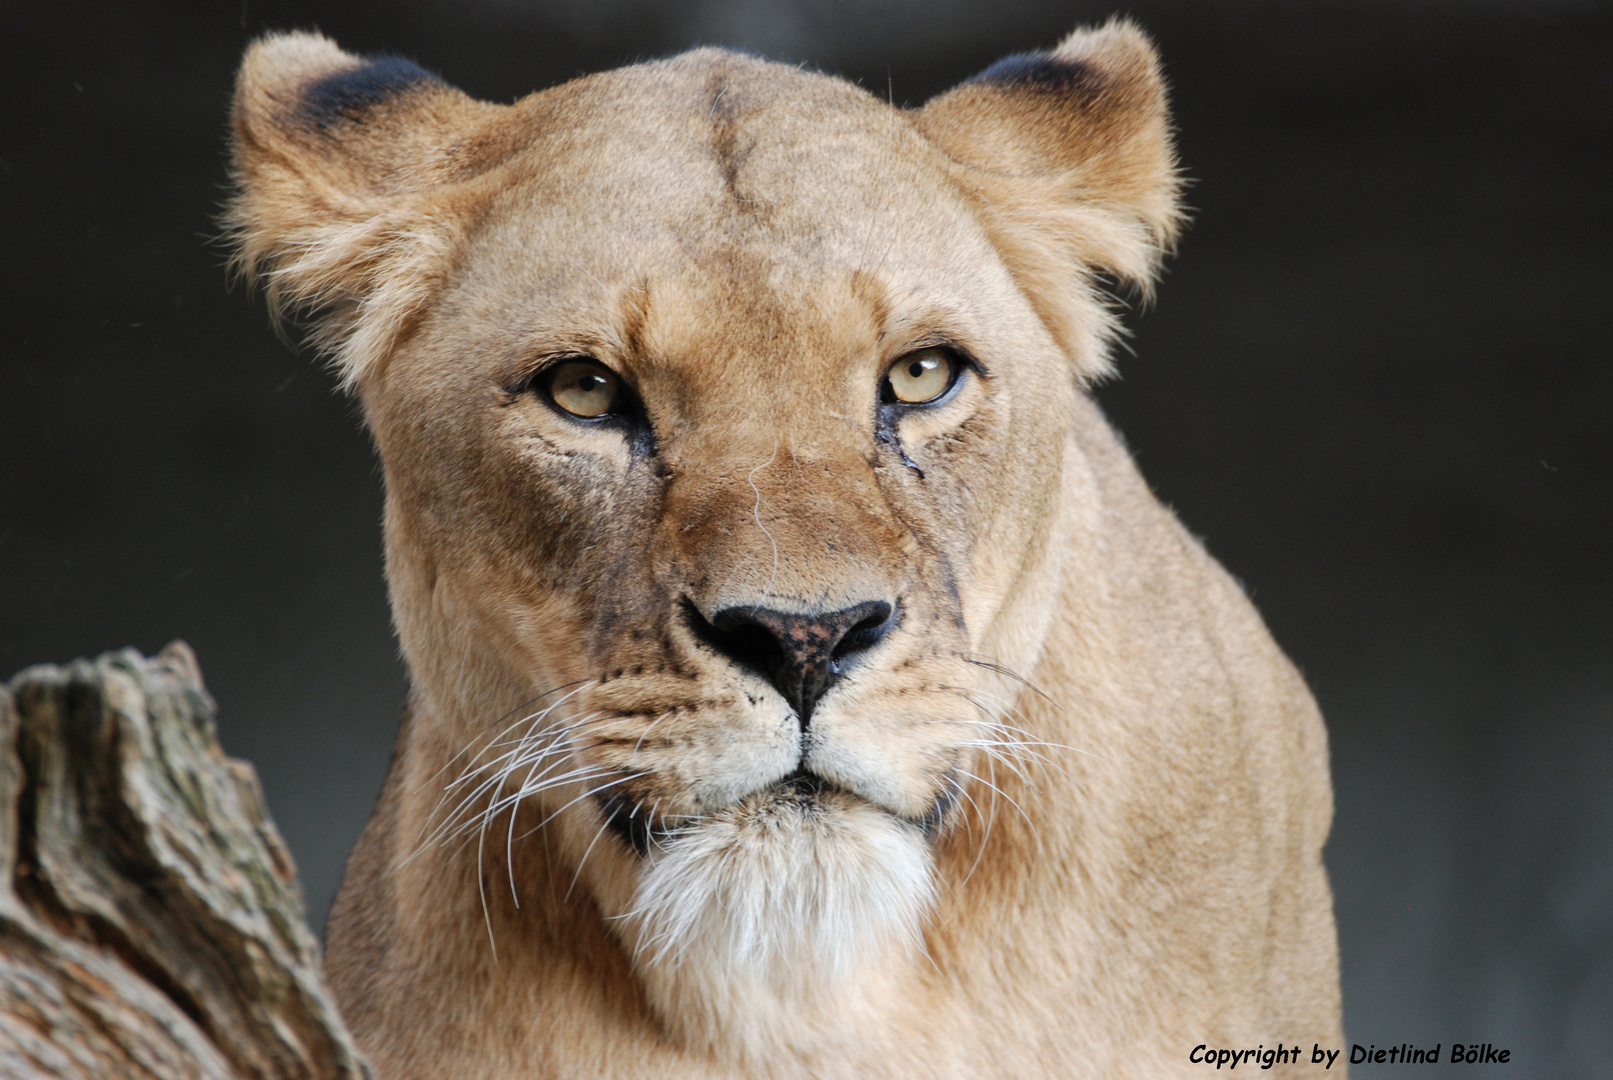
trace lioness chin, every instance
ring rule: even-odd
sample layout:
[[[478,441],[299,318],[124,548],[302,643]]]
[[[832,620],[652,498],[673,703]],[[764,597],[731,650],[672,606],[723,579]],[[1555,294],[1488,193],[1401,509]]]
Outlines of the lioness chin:
[[[1141,32],[1117,21],[1042,53],[1011,57],[917,110],[898,109],[841,80],[715,49],[575,80],[503,107],[474,101],[405,60],[353,57],[315,33],[267,36],[247,52],[235,97],[232,236],[277,311],[302,310],[360,402],[385,466],[387,581],[414,688],[381,802],[352,859],[328,926],[330,978],[345,1015],[382,1079],[561,1076],[1192,1076],[1192,1047],[1341,1043],[1335,933],[1321,851],[1332,817],[1325,734],[1310,695],[1237,588],[1150,494],[1084,388],[1105,371],[1116,322],[1100,282],[1147,288],[1180,218],[1159,64]]]

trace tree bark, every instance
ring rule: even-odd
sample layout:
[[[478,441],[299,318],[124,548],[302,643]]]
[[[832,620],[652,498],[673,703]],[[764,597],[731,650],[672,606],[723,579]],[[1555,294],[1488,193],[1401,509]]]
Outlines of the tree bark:
[[[214,710],[190,648],[177,641],[150,660],[130,649],[70,665],[28,668],[0,690],[0,1076],[22,1080],[40,1078],[173,1080],[255,1078],[357,1080],[370,1076],[325,988],[318,944],[308,926],[292,859],[268,815],[253,768],[224,756],[215,736]]]

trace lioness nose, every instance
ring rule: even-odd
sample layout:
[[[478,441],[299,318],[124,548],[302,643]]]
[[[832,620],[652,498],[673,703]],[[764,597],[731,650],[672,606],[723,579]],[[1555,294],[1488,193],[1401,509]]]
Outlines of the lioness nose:
[[[808,724],[814,706],[856,655],[876,645],[898,620],[892,603],[872,601],[829,613],[792,613],[751,606],[731,607],[716,613],[707,621],[696,612],[691,612],[703,640],[738,664],[765,675],[793,707],[803,728]]]

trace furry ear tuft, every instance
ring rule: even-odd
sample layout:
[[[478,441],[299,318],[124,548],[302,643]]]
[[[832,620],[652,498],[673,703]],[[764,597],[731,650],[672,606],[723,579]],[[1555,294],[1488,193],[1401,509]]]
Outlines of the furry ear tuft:
[[[275,319],[300,311],[310,317],[312,342],[335,361],[346,387],[355,387],[374,374],[436,289],[460,227],[444,188],[475,174],[486,162],[471,136],[497,107],[476,102],[411,62],[390,56],[363,58],[348,54],[317,33],[267,35],[252,45],[244,57],[235,92],[231,157],[235,189],[222,217],[236,272],[263,284]]]
[[[1098,328],[1095,352],[1090,317],[1081,316],[1082,301],[1095,295],[1094,273],[1108,274],[1147,293],[1180,229],[1182,214],[1164,82],[1155,50],[1146,35],[1129,21],[1112,20],[1099,29],[1074,31],[1054,51],[1010,56],[925,105],[913,116],[916,127],[960,166],[959,184],[976,199],[986,226],[1051,331],[1088,379],[1108,371],[1103,339],[1114,332],[1112,321]]]

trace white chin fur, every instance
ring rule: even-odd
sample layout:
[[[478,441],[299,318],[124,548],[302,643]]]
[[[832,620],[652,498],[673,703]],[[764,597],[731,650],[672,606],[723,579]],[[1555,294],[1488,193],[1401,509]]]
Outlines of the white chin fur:
[[[679,833],[663,847],[653,848],[624,927],[652,1004],[671,1031],[687,1043],[754,1060],[786,1046],[808,1054],[825,1040],[839,1038],[860,1013],[858,1002],[878,991],[922,950],[922,925],[935,897],[933,862],[920,830],[854,797],[839,793],[778,795],[758,794]]]

